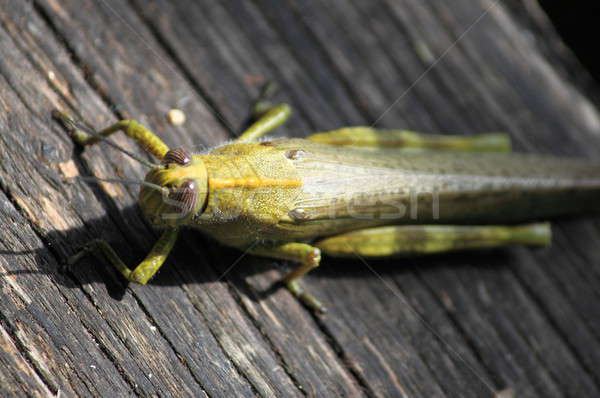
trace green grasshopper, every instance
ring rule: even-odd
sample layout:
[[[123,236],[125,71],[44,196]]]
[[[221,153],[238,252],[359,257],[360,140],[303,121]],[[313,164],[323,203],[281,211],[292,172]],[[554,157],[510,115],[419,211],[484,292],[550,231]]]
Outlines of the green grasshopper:
[[[600,164],[583,161],[512,153],[509,137],[503,134],[485,134],[473,136],[452,136],[416,133],[402,130],[382,130],[359,126],[312,134],[305,139],[281,139],[265,140],[260,138],[285,122],[292,112],[287,104],[273,106],[261,102],[256,109],[259,115],[254,123],[235,140],[200,154],[193,154],[182,148],[170,149],[152,132],[134,120],[123,120],[95,134],[86,133],[66,114],[56,111],[55,115],[69,129],[74,140],[81,145],[90,145],[117,131],[122,131],[149,151],[161,164],[151,165],[139,192],[139,205],[151,224],[164,231],[145,259],[133,269],[128,268],[106,241],[94,240],[67,261],[72,265],[90,252],[106,258],[128,281],[145,284],[155,275],[170,253],[182,227],[196,227],[224,244],[256,255],[292,261],[300,264],[282,279],[291,292],[312,309],[323,312],[324,306],[300,286],[299,279],[320,264],[322,254],[338,257],[377,257],[424,254],[475,248],[488,248],[516,244],[543,246],[550,244],[551,230],[548,223],[521,224],[551,217],[596,210],[600,196]]]

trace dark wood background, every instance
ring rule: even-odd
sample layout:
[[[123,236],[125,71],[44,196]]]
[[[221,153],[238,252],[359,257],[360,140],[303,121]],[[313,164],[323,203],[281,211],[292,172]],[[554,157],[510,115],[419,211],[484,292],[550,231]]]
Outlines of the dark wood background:
[[[78,174],[142,178],[144,168],[103,145],[79,152],[49,115],[54,106],[67,110],[101,128],[120,118],[136,118],[157,132],[168,144],[200,149],[234,137],[246,120],[250,105],[267,78],[281,84],[280,99],[296,109],[292,121],[277,133],[295,136],[346,125],[367,124],[455,134],[506,131],[513,136],[517,150],[600,158],[600,118],[597,108],[598,88],[563,44],[534,0],[333,0],[287,1],[0,0],[0,396],[106,396],[511,397],[596,397],[600,395],[600,237],[597,219],[562,220],[555,225],[554,246],[544,250],[516,249],[368,263],[326,260],[303,283],[331,309],[327,316],[314,316],[285,291],[271,288],[286,266],[224,248],[192,231],[184,235],[163,270],[148,286],[127,285],[113,269],[90,257],[70,272],[60,272],[64,259],[90,238],[106,237],[130,265],[142,258],[158,236],[143,220],[135,204],[137,188],[112,184],[66,183],[64,179]],[[185,110],[188,122],[182,127],[169,126],[164,116],[171,107]],[[136,152],[136,147],[119,135],[115,141]]]

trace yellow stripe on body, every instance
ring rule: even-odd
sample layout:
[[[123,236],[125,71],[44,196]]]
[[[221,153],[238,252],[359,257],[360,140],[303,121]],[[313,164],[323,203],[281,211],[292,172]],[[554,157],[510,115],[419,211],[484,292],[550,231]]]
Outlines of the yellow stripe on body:
[[[241,187],[270,187],[274,186],[291,187],[299,187],[303,185],[302,181],[290,179],[274,179],[268,178],[247,177],[243,178],[209,178],[209,186],[212,188]]]

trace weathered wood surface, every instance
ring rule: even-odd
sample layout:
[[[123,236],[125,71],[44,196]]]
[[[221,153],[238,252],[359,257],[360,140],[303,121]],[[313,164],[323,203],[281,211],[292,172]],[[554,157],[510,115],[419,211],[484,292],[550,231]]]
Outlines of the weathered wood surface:
[[[433,132],[466,133],[509,131],[518,150],[598,157],[600,118],[593,100],[598,91],[557,38],[533,0],[502,2],[483,0],[271,1],[63,0],[0,0],[0,382],[0,396],[252,396],[487,397],[516,395],[520,397],[595,397],[600,395],[600,270],[599,233],[594,219],[557,221],[553,247],[542,250],[517,249],[369,263],[327,260],[303,282],[331,308],[326,316],[313,316],[284,290],[270,289],[282,272],[270,260],[243,257],[192,232],[182,239],[164,269],[149,286],[127,286],[113,270],[91,258],[70,272],[60,272],[64,259],[90,238],[105,237],[131,265],[142,257],[156,238],[135,207],[135,188],[114,185],[65,184],[64,179],[77,174],[139,178],[145,173],[139,165],[103,146],[79,152],[49,115],[55,106],[77,114],[99,127],[123,117],[139,119],[169,143],[198,149],[233,137],[244,121],[264,79],[276,80],[283,88],[279,98],[295,107],[295,117],[279,134],[302,136],[312,131],[354,124],[373,124]],[[180,128],[167,125],[164,115],[170,108],[184,109],[188,122]],[[114,140],[133,151],[138,149],[119,135]]]

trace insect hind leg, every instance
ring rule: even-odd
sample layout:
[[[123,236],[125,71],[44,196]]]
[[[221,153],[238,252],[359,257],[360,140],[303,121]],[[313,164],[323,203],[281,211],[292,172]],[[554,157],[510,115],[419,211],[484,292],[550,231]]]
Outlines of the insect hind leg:
[[[313,244],[325,254],[335,257],[360,257],[375,258],[379,257],[421,255],[469,249],[491,248],[512,245],[549,246],[551,238],[551,230],[549,222],[509,226],[485,225],[423,225],[387,226],[363,229],[330,237],[324,238]]]
[[[319,132],[309,135],[307,139],[316,142],[339,146],[394,149],[407,150],[436,151],[497,152],[511,152],[510,136],[500,133],[492,133],[466,136],[462,135],[423,134],[407,130],[397,130],[377,129],[366,126],[352,126],[329,131]]]

